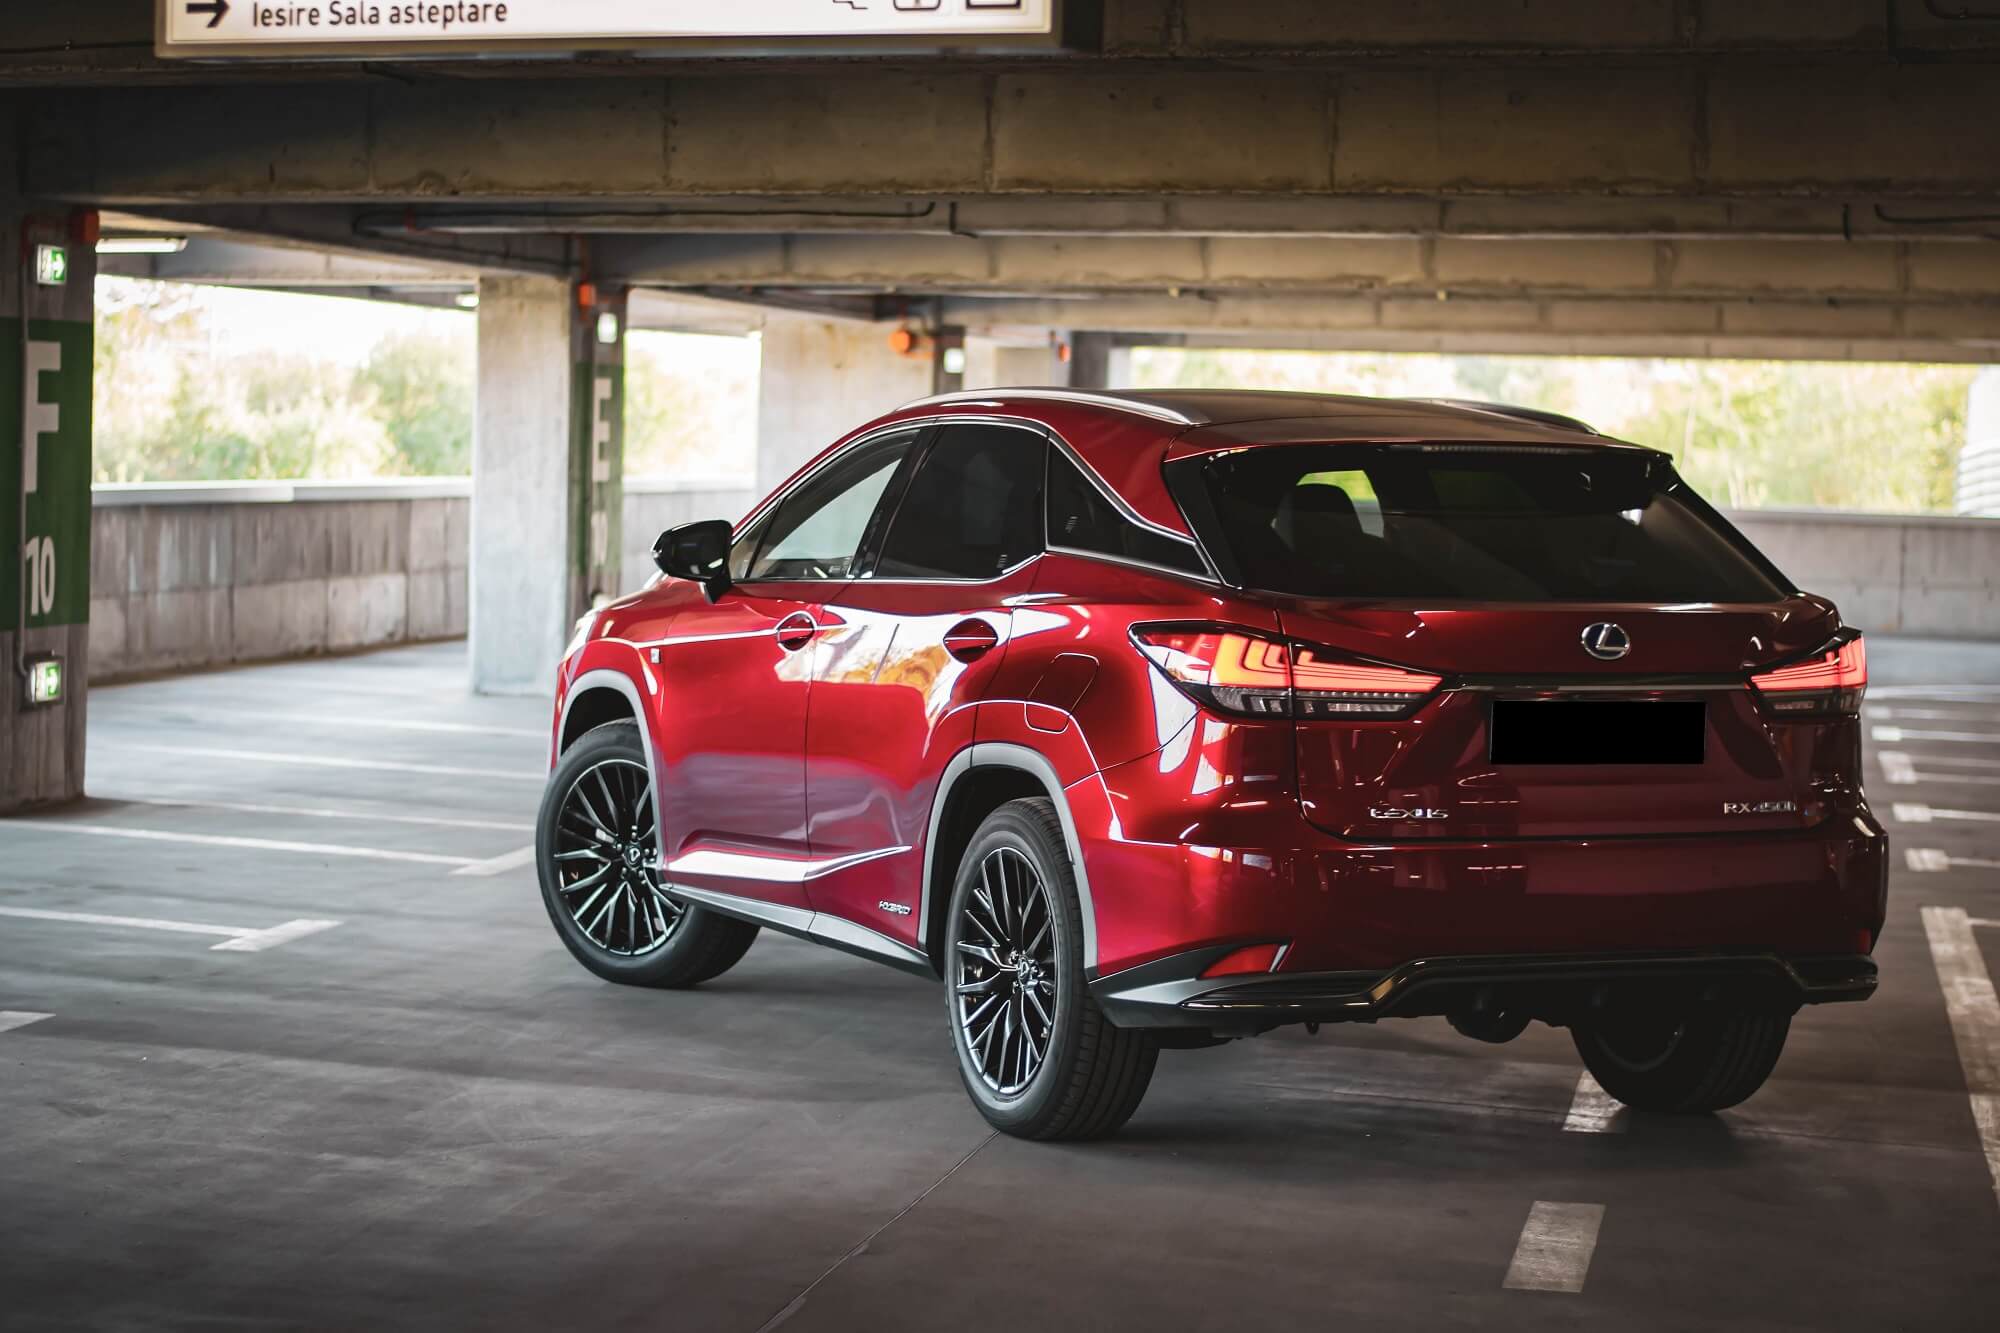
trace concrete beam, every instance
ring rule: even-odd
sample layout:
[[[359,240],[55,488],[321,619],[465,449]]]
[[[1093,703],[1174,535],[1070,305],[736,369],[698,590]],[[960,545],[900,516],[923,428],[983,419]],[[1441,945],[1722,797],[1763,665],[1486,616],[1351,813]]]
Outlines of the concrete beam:
[[[1114,295],[1092,301],[949,298],[938,303],[940,316],[981,337],[1022,338],[1046,329],[1086,325],[1093,330],[1131,335],[1123,341],[1150,342],[1173,336],[1203,345],[1501,354],[1711,357],[1767,359],[1988,362],[2000,355],[2000,306],[1959,308],[1761,300],[1682,302],[1588,299],[1419,299],[1364,296],[1325,298],[1189,294],[1181,297]]]
[[[100,256],[99,273],[112,276],[257,288],[311,289],[324,288],[388,288],[470,290],[478,278],[478,269],[466,265],[448,266],[279,245],[210,235],[189,235],[181,252],[169,254]]]
[[[1134,194],[1842,196],[1991,198],[2000,195],[2000,124],[1991,70],[1981,63],[1815,65],[1769,60],[1682,67],[1481,62],[1463,67],[1245,70],[1197,67],[901,74],[874,69],[810,73],[750,65],[728,79],[468,79],[326,83],[304,98],[291,86],[59,90],[27,102],[26,189],[49,197],[101,203],[488,200],[643,200],[677,196]]]
[[[1297,294],[1552,296],[1576,294],[1681,301],[1759,297],[1813,301],[1965,304],[2000,299],[2000,242],[1536,240],[1128,237],[1124,238],[770,236],[605,239],[594,252],[600,272],[645,286],[702,288],[728,284],[811,291],[982,294],[1168,292],[1186,291]]]
[[[612,235],[894,235],[948,237],[1185,237],[1555,239],[1985,239],[1995,232],[1994,216],[1951,199],[1651,197],[1525,196],[1282,196],[1210,195],[863,196],[688,196],[610,207],[582,203],[523,206],[439,204],[357,211],[353,226],[361,236]]]

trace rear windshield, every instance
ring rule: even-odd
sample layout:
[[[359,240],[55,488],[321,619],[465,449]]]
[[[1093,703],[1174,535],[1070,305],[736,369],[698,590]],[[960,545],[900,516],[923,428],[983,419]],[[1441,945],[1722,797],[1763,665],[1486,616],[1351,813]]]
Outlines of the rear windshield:
[[[1303,596],[1539,602],[1765,602],[1786,596],[1778,575],[1676,477],[1666,459],[1647,453],[1446,445],[1300,445],[1260,447],[1193,459],[1170,467],[1170,483],[1220,568],[1243,586]]]

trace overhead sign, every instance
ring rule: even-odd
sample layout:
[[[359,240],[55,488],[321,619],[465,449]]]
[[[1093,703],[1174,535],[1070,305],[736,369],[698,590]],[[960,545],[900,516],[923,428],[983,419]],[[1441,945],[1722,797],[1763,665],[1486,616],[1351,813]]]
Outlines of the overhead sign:
[[[1063,42],[1062,0],[159,0],[158,51],[162,56],[189,58],[286,58],[344,56],[506,55],[511,52],[685,47],[780,52],[793,49],[1007,47],[1057,46]]]

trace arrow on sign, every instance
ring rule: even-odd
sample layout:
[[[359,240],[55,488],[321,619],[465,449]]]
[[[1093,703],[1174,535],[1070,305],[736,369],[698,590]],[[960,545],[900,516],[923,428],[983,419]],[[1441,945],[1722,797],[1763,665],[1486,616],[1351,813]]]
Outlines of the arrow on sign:
[[[217,27],[229,11],[230,7],[228,0],[191,0],[186,6],[186,12],[192,15],[207,14],[211,16],[207,27],[211,29]]]

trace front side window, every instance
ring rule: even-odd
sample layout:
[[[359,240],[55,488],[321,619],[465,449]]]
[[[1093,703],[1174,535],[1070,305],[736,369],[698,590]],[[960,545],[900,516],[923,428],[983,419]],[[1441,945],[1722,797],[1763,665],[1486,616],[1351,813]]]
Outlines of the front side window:
[[[872,516],[916,438],[912,433],[864,445],[836,461],[785,497],[776,508],[739,539],[732,553],[732,575],[739,580],[833,580],[849,578]]]
[[[1176,463],[1170,481],[1224,572],[1249,588],[1319,597],[1548,602],[1767,602],[1785,596],[1776,577],[1676,475],[1666,459],[1637,451],[1510,448],[1505,446],[1298,445],[1261,447]]]
[[[971,424],[946,426],[918,469],[891,522],[875,572],[876,577],[986,580],[1018,565],[1042,550],[1042,491],[1047,444],[1042,435],[1012,427]]]

